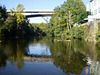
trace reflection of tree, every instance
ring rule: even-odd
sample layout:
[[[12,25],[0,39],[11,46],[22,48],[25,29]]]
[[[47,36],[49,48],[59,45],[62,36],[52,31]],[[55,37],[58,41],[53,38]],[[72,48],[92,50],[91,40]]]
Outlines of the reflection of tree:
[[[86,49],[88,52],[87,56],[89,57],[94,61],[98,60],[97,59],[98,54],[96,48],[96,43],[92,42],[88,42],[88,44],[87,42],[85,46],[86,48]]]
[[[89,57],[91,60],[92,61],[90,69],[90,73],[98,75],[96,74],[99,74],[99,72],[95,72],[99,70],[100,70],[99,63],[100,65],[100,59],[99,61],[100,57],[100,44],[96,44],[96,47],[94,42],[87,43],[83,41],[77,40],[71,40],[71,42],[63,42],[65,41],[61,42],[58,42],[50,43],[50,49],[52,56],[54,60],[54,65],[57,67],[61,67],[59,68],[63,70],[63,72],[65,72],[67,74],[71,73],[79,75],[82,73],[83,68],[85,68],[87,63],[86,61],[83,61],[84,58]]]
[[[72,40],[73,44],[70,42],[58,42],[60,43],[56,42],[54,44],[50,44],[50,46],[51,50],[50,48],[52,56],[54,60],[54,64],[56,67],[60,67],[63,71],[64,72],[67,74],[71,73],[80,75],[83,69],[86,65],[86,63],[87,62],[83,61],[83,57],[84,58],[86,57],[80,52],[84,50],[85,49],[81,50],[78,50],[78,48],[76,44],[80,44],[77,42],[73,42]],[[82,42],[81,45],[82,47]]]
[[[0,45],[0,63],[1,67],[0,65],[1,68],[3,64],[6,65],[6,63],[7,57],[8,59],[12,64],[16,62],[17,64],[17,66],[20,70],[23,66],[24,62],[24,55],[27,55],[29,51],[28,47],[29,43],[33,42],[32,41],[31,38],[29,39],[16,39],[6,40],[2,40],[2,43]]]
[[[7,57],[3,50],[1,48],[0,50],[0,67],[5,67],[6,65],[6,61]]]
[[[4,51],[4,48],[0,42],[0,67],[5,67],[6,65],[6,61],[7,57]]]
[[[17,52],[16,63],[17,61],[17,66],[20,70],[23,66],[24,62],[24,55],[19,49]]]
[[[84,67],[86,67],[86,63],[83,59],[88,56],[92,57],[92,59],[96,61],[100,59],[100,44],[96,44],[96,46],[95,48],[95,44],[91,43],[85,43],[84,41],[74,40],[70,41],[72,42],[62,41],[58,42],[54,42],[53,39],[49,38],[45,37],[47,38],[43,38],[42,40],[38,38],[38,39],[31,38],[25,39],[20,39],[6,40],[2,40],[2,43],[0,43],[0,67],[5,67],[7,58],[12,64],[16,62],[17,64],[17,66],[20,70],[23,66],[24,62],[24,55],[28,55],[29,50],[28,45],[32,43],[36,43],[39,42],[42,46],[47,45],[45,46],[50,46],[50,51],[52,56],[54,60],[54,64],[56,67],[60,67],[60,69],[62,69],[66,74],[71,73],[78,75],[80,75]]]

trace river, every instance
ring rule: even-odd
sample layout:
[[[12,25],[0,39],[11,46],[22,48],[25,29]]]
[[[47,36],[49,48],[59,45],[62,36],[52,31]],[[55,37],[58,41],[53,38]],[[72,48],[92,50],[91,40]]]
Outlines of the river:
[[[56,40],[55,42],[55,39],[60,39],[58,38],[53,38],[45,37],[43,38],[30,38],[12,39],[2,39],[0,43],[0,75],[100,75],[100,46],[99,42],[98,44],[91,42],[86,42],[83,40],[79,40],[63,41],[59,40],[59,41]]]

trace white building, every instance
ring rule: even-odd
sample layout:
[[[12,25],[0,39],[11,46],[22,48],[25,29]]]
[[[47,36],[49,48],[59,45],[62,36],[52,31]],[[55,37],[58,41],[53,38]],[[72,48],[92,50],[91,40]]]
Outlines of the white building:
[[[93,21],[97,20],[95,21],[100,21],[100,0],[90,0],[91,8],[91,15],[88,16],[88,20],[89,22]]]

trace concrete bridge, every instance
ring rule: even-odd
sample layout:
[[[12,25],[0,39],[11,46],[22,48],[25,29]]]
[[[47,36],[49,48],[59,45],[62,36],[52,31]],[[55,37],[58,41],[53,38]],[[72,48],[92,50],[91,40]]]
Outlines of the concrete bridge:
[[[24,13],[21,13],[27,17],[25,18],[37,17],[38,17],[51,16],[55,13],[52,11],[24,11]],[[7,13],[12,13],[9,11],[7,11]]]

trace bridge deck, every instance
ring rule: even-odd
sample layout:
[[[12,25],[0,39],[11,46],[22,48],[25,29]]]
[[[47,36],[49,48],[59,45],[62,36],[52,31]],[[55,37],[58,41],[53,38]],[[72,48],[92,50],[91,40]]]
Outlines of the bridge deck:
[[[41,17],[48,16],[52,16],[54,14],[53,11],[24,11],[24,13],[22,13],[22,14],[26,16],[26,18],[35,17]],[[30,15],[25,15],[26,14],[28,13]],[[7,13],[12,13],[8,11]],[[36,15],[36,13],[37,13],[37,14]]]
[[[53,13],[55,11],[23,11],[26,13]],[[7,11],[7,13],[12,13],[9,11]]]

